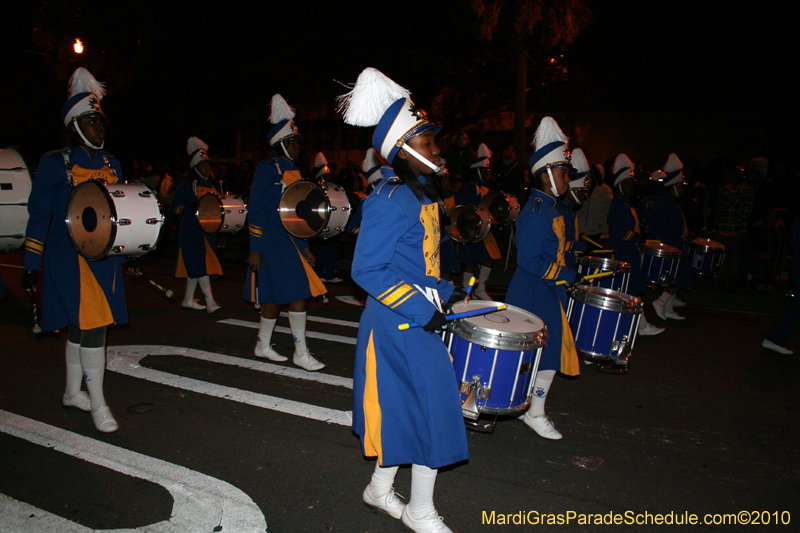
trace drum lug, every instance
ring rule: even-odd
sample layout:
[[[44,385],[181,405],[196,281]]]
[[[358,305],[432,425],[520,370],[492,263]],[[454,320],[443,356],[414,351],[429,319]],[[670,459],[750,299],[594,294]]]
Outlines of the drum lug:
[[[344,211],[349,211],[350,209],[351,208],[345,206],[341,208],[343,212]]]
[[[333,212],[331,211],[336,211],[337,209],[337,207],[335,206],[330,206],[330,211]]]
[[[122,253],[125,247],[123,246],[115,246],[114,248],[113,246],[111,251],[118,253]]]
[[[138,246],[139,249],[148,251],[151,250],[151,245],[149,244],[143,244]]]
[[[614,341],[611,346],[611,352],[610,357],[614,360],[615,364],[625,366],[627,367],[630,354],[630,347],[628,343],[628,336],[624,335],[619,341]]]
[[[132,221],[129,219],[121,219],[116,223],[121,226],[126,226],[131,225]]]
[[[153,225],[157,224],[162,221],[161,220],[156,218],[150,218],[145,220],[146,224]]]
[[[464,417],[476,421],[480,413],[477,403],[478,400],[489,400],[491,395],[491,389],[482,387],[480,380],[480,376],[475,375],[471,382],[462,382],[460,386],[460,393],[466,395],[466,399],[462,403],[462,413]]]
[[[153,193],[150,191],[142,191],[144,192],[140,192],[139,195],[141,197],[147,197],[147,198],[151,197]]]
[[[120,190],[115,190],[117,191],[111,191],[110,194],[116,198],[121,198],[125,197],[125,196],[124,192]]]

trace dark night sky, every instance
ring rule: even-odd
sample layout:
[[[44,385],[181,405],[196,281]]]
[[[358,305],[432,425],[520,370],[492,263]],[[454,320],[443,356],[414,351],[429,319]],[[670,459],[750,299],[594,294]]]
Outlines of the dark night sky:
[[[22,145],[26,157],[61,144],[57,113],[66,95],[66,78],[77,64],[42,54],[41,43],[33,42],[33,27],[43,21],[54,38],[71,41],[72,34],[83,36],[93,59],[82,59],[101,81],[109,81],[109,95],[103,107],[112,120],[110,132],[132,150],[151,151],[157,146],[175,143],[178,149],[193,129],[202,127],[212,108],[222,115],[232,106],[259,98],[265,102],[275,91],[294,96],[288,98],[330,100],[344,90],[332,81],[353,82],[362,68],[373,65],[413,91],[417,102],[429,100],[442,86],[470,78],[458,78],[479,57],[487,64],[477,71],[487,86],[513,83],[513,74],[500,46],[488,47],[472,38],[468,2],[435,3],[413,0],[391,4],[376,2],[267,2],[246,8],[239,2],[198,2],[182,5],[137,1],[130,3],[52,0],[48,2],[21,2],[5,8],[8,15],[0,41],[0,144]],[[565,53],[573,99],[542,98],[541,105],[584,110],[698,112],[726,110],[762,117],[769,126],[797,139],[793,121],[796,111],[792,99],[799,88],[792,75],[798,63],[797,43],[782,3],[761,1],[723,9],[718,2],[646,2],[598,0],[591,3],[594,21]],[[497,90],[497,99],[508,98],[508,91]]]

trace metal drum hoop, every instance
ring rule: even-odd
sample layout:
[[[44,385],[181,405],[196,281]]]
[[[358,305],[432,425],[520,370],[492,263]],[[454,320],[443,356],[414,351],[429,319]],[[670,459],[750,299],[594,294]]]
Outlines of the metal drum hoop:
[[[633,314],[642,312],[643,306],[643,301],[639,298],[606,288],[587,285],[579,285],[568,289],[570,297],[576,301],[597,308],[627,314]],[[626,298],[619,298],[623,296]]]
[[[116,239],[117,229],[117,213],[114,201],[111,196],[106,187],[106,182],[99,180],[88,180],[76,186],[71,193],[67,203],[65,217],[65,222],[67,226],[67,232],[74,249],[83,257],[92,261],[100,260],[106,257],[111,249]],[[73,221],[71,215],[73,204],[78,201],[79,191],[90,186],[93,187],[101,192],[109,209],[108,216],[110,224],[110,232],[108,241],[105,245],[101,253],[93,255],[85,252],[81,246],[74,237],[73,232]],[[86,208],[90,207],[96,211],[95,206],[87,205],[81,210],[81,217],[76,218],[76,224],[78,219],[82,217]]]

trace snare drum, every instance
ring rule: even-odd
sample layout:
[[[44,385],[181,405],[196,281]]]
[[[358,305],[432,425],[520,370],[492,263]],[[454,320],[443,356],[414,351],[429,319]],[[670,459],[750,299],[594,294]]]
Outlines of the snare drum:
[[[307,240],[317,236],[329,238],[343,232],[351,213],[350,204],[346,192],[341,188],[330,182],[323,182],[323,187],[308,181],[299,181],[292,184],[285,189],[281,197],[278,210],[284,228],[293,236]]]
[[[491,228],[491,223],[488,213],[482,209],[476,208],[470,205],[459,205],[447,212],[446,216],[449,221],[445,229],[447,233],[454,242],[461,243],[473,243],[483,241],[487,236]]]
[[[27,205],[31,189],[31,177],[26,165],[19,153],[11,148],[1,148],[0,153],[0,253],[14,252],[22,249],[25,241],[25,234],[29,217]]]
[[[597,287],[601,287],[620,292],[627,293],[631,267],[629,263],[601,257],[591,256],[582,256],[577,259],[577,267],[578,277],[601,273],[602,272],[617,272],[617,274],[584,281],[583,283]]]
[[[678,265],[682,252],[678,249],[661,242],[640,243],[639,245],[642,255],[641,269],[649,285],[653,285],[659,287],[669,287],[674,281],[677,273]]]
[[[639,322],[643,309],[643,301],[639,298],[605,288],[586,285],[579,285],[568,289],[570,300],[568,304],[567,315],[574,338],[577,351],[583,355],[600,359],[611,359],[615,364],[626,366],[635,342]]]
[[[476,420],[481,413],[494,414],[513,414],[526,410],[530,404],[532,396],[532,388],[547,335],[547,329],[542,321],[533,313],[509,305],[506,309],[484,315],[455,320],[449,323],[445,335],[445,341],[451,355],[462,398],[462,411],[465,418]],[[497,307],[500,303],[488,301],[472,301],[468,303],[458,303],[453,306],[453,312],[458,313],[488,307]]]
[[[239,195],[227,194],[220,197],[223,214],[223,222],[218,233],[236,233],[241,230],[245,222],[248,210],[242,198]]]
[[[500,226],[513,223],[516,221],[520,211],[520,206],[517,198],[513,195],[502,192],[490,192],[483,196],[480,204],[480,208],[488,213],[491,223]]]
[[[222,202],[216,194],[210,193],[202,195],[197,202],[197,209],[195,214],[202,230],[208,234],[216,234],[222,229],[225,216]]]
[[[693,271],[701,275],[712,275],[716,276],[719,272],[722,264],[724,260],[726,248],[722,243],[704,238],[697,238],[692,241],[693,254],[692,261],[692,267]]]
[[[90,260],[98,260],[108,256],[140,256],[156,248],[164,219],[155,192],[142,182],[108,184],[97,181],[86,181],[76,186],[67,201],[66,220],[68,235],[74,247],[79,254]]]

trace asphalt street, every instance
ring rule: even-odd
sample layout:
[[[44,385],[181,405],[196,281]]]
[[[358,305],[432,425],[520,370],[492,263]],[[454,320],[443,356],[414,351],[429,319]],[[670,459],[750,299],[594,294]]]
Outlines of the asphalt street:
[[[19,287],[21,255],[0,256],[0,268],[10,295],[0,306],[0,532],[79,532],[99,530],[198,532],[400,532],[403,525],[386,515],[372,513],[360,500],[375,463],[362,457],[359,441],[349,428],[355,338],[364,294],[348,280],[332,286],[329,304],[316,299],[309,307],[309,349],[328,367],[313,375],[283,363],[269,363],[254,357],[258,313],[241,298],[245,269],[241,262],[224,263],[225,277],[211,285],[223,309],[214,315],[180,307],[183,283],[172,278],[172,258],[142,258],[146,274],[178,294],[171,302],[141,279],[125,276],[131,324],[109,328],[105,393],[121,429],[109,436],[96,431],[88,413],[62,409],[65,332],[32,336],[30,301]],[[573,531],[653,531],[665,528],[655,520],[683,523],[695,516],[701,529],[721,531],[763,530],[793,530],[800,521],[799,356],[781,356],[760,348],[760,342],[787,304],[780,293],[717,294],[708,283],[686,294],[685,321],[660,321],[647,305],[650,321],[668,328],[661,336],[637,338],[628,375],[607,375],[583,364],[579,378],[556,377],[547,403],[548,413],[565,439],[544,441],[515,418],[500,419],[493,434],[469,432],[470,461],[440,471],[434,502],[453,532],[525,530],[550,526]],[[277,351],[290,356],[293,343],[283,316],[274,335]],[[402,468],[395,487],[400,495],[409,495],[410,469]],[[501,300],[509,274],[498,273],[492,289]],[[800,348],[800,338],[793,336],[788,347]]]

